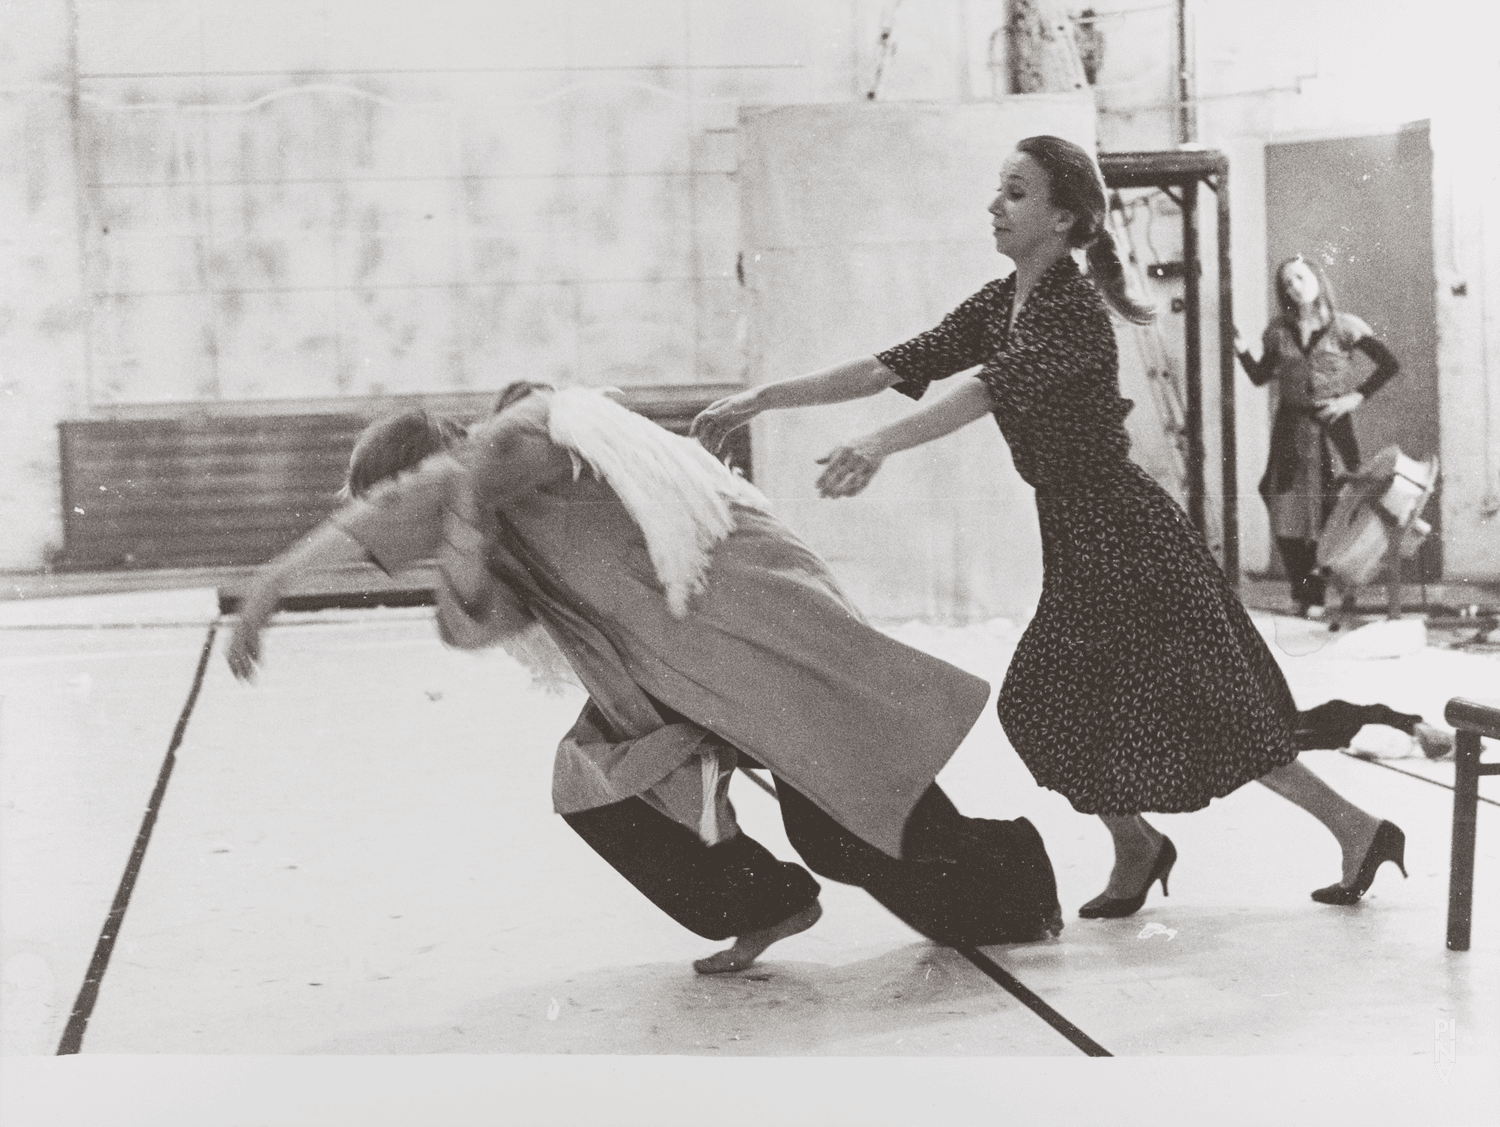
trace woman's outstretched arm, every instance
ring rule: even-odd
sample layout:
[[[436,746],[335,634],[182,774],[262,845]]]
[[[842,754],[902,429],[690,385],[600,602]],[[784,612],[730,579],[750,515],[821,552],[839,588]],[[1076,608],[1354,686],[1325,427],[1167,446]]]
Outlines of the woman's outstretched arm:
[[[690,434],[712,452],[718,453],[728,435],[764,411],[831,404],[871,396],[898,383],[899,376],[872,355],[842,362],[806,375],[751,388],[716,401],[702,411],[692,423]]]
[[[826,466],[816,485],[824,497],[846,497],[855,495],[865,489],[887,456],[944,437],[990,413],[993,407],[987,385],[976,376],[962,379],[952,392],[914,411],[903,418],[842,445],[818,461]]]

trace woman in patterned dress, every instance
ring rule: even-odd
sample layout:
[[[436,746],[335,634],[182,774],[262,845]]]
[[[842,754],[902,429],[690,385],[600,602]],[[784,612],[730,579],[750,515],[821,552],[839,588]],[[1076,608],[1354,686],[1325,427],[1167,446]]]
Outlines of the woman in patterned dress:
[[[737,394],[713,404],[695,421],[694,432],[712,449],[762,410],[841,402],[891,388],[918,399],[932,381],[982,365],[981,372],[958,379],[953,392],[891,425],[852,440],[821,459],[820,492],[832,498],[860,493],[888,455],[947,435],[988,413],[995,415],[1021,476],[1035,488],[1043,545],[1044,583],[1038,610],[1021,639],[999,695],[998,712],[1007,736],[1040,785],[1062,792],[1080,812],[1098,814],[1111,833],[1116,858],[1107,888],[1079,910],[1083,917],[1123,917],[1138,911],[1156,879],[1165,884],[1177,851],[1141,813],[1193,811],[1255,779],[1310,812],[1333,833],[1343,852],[1342,880],[1312,894],[1319,902],[1352,903],[1366,890],[1382,860],[1403,861],[1402,831],[1350,804],[1299,763],[1290,728],[1297,711],[1281,671],[1196,530],[1168,495],[1129,459],[1124,418],[1131,404],[1119,395],[1117,346],[1105,303],[1134,322],[1152,315],[1126,295],[1124,272],[1107,228],[1103,180],[1088,154],[1068,141],[1046,136],[1024,139],[1003,165],[999,192],[990,207],[996,248],[1015,262],[1015,273],[982,287],[935,328],[885,352]],[[1084,247],[1091,273],[1082,276],[1071,252]]]
[[[1399,363],[1362,319],[1335,309],[1329,284],[1319,269],[1299,255],[1281,263],[1276,272],[1276,290],[1280,312],[1263,333],[1261,359],[1257,362],[1237,336],[1235,346],[1240,362],[1256,387],[1274,382],[1278,395],[1267,467],[1259,487],[1270,516],[1272,532],[1289,578],[1293,599],[1303,617],[1318,618],[1324,613],[1325,581],[1316,568],[1317,542],[1336,500],[1338,474],[1357,470],[1361,459],[1350,414],[1399,371]],[[1356,375],[1353,357],[1358,350],[1375,365],[1362,380]]]

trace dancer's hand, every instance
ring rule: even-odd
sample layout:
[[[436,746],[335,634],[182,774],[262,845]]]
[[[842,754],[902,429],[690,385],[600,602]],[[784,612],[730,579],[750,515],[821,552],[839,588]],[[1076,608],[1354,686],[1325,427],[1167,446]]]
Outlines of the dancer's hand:
[[[1317,419],[1327,425],[1351,413],[1363,403],[1364,397],[1360,392],[1356,391],[1315,403]]]
[[[252,680],[261,657],[260,635],[278,608],[284,594],[307,582],[309,578],[321,572],[370,561],[364,547],[331,519],[318,526],[295,544],[258,571],[242,599],[237,621],[226,656],[234,676],[243,682]]]
[[[227,661],[234,676],[242,682],[252,681],[261,658],[261,634],[279,602],[279,593],[268,585],[258,585],[244,597],[226,654]]]
[[[884,456],[868,439],[857,439],[834,450],[816,461],[826,467],[815,484],[820,494],[826,498],[850,497],[858,494],[868,485],[883,464]]]
[[[226,654],[229,666],[236,679],[245,682],[252,681],[260,658],[260,634],[264,623],[242,615],[234,629]]]
[[[699,413],[690,426],[689,435],[697,440],[712,453],[718,455],[729,435],[735,430],[751,421],[761,410],[756,401],[756,389],[750,389],[716,401]]]

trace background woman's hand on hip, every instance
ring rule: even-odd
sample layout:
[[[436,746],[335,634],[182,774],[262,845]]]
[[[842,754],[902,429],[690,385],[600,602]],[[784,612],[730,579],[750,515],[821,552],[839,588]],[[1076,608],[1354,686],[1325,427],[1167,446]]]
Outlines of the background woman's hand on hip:
[[[1320,401],[1314,405],[1318,420],[1325,424],[1331,423],[1351,413],[1363,403],[1364,397],[1360,392],[1354,391],[1340,396]]]

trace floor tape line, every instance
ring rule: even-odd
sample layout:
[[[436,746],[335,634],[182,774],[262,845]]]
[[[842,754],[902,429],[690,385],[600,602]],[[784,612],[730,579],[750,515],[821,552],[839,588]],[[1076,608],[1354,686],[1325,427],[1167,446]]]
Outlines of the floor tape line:
[[[1021,982],[975,948],[955,946],[955,950],[1035,1013],[1088,1056],[1105,1057],[1113,1056],[1050,1006]],[[742,768],[743,773],[769,794],[775,797],[775,789],[752,770]]]
[[[1451,785],[1427,777],[1414,772],[1406,771],[1375,759],[1343,750],[1341,754],[1355,760],[1384,768],[1411,778],[1419,780],[1452,792],[1455,788]],[[1480,795],[1477,801],[1493,805],[1500,806],[1500,802],[1490,798]]]
[[[209,626],[190,691],[179,716],[143,819],[113,901],[57,1051],[57,1055],[77,1054],[98,997],[100,987],[133,892],[176,759],[176,752],[181,743],[201,688],[218,627],[217,620]]]
[[[1088,1036],[1012,975],[974,947],[960,947],[953,948],[989,977],[1045,1021],[1071,1043],[1087,1055],[1094,1057],[1109,1057],[1114,1056]]]

